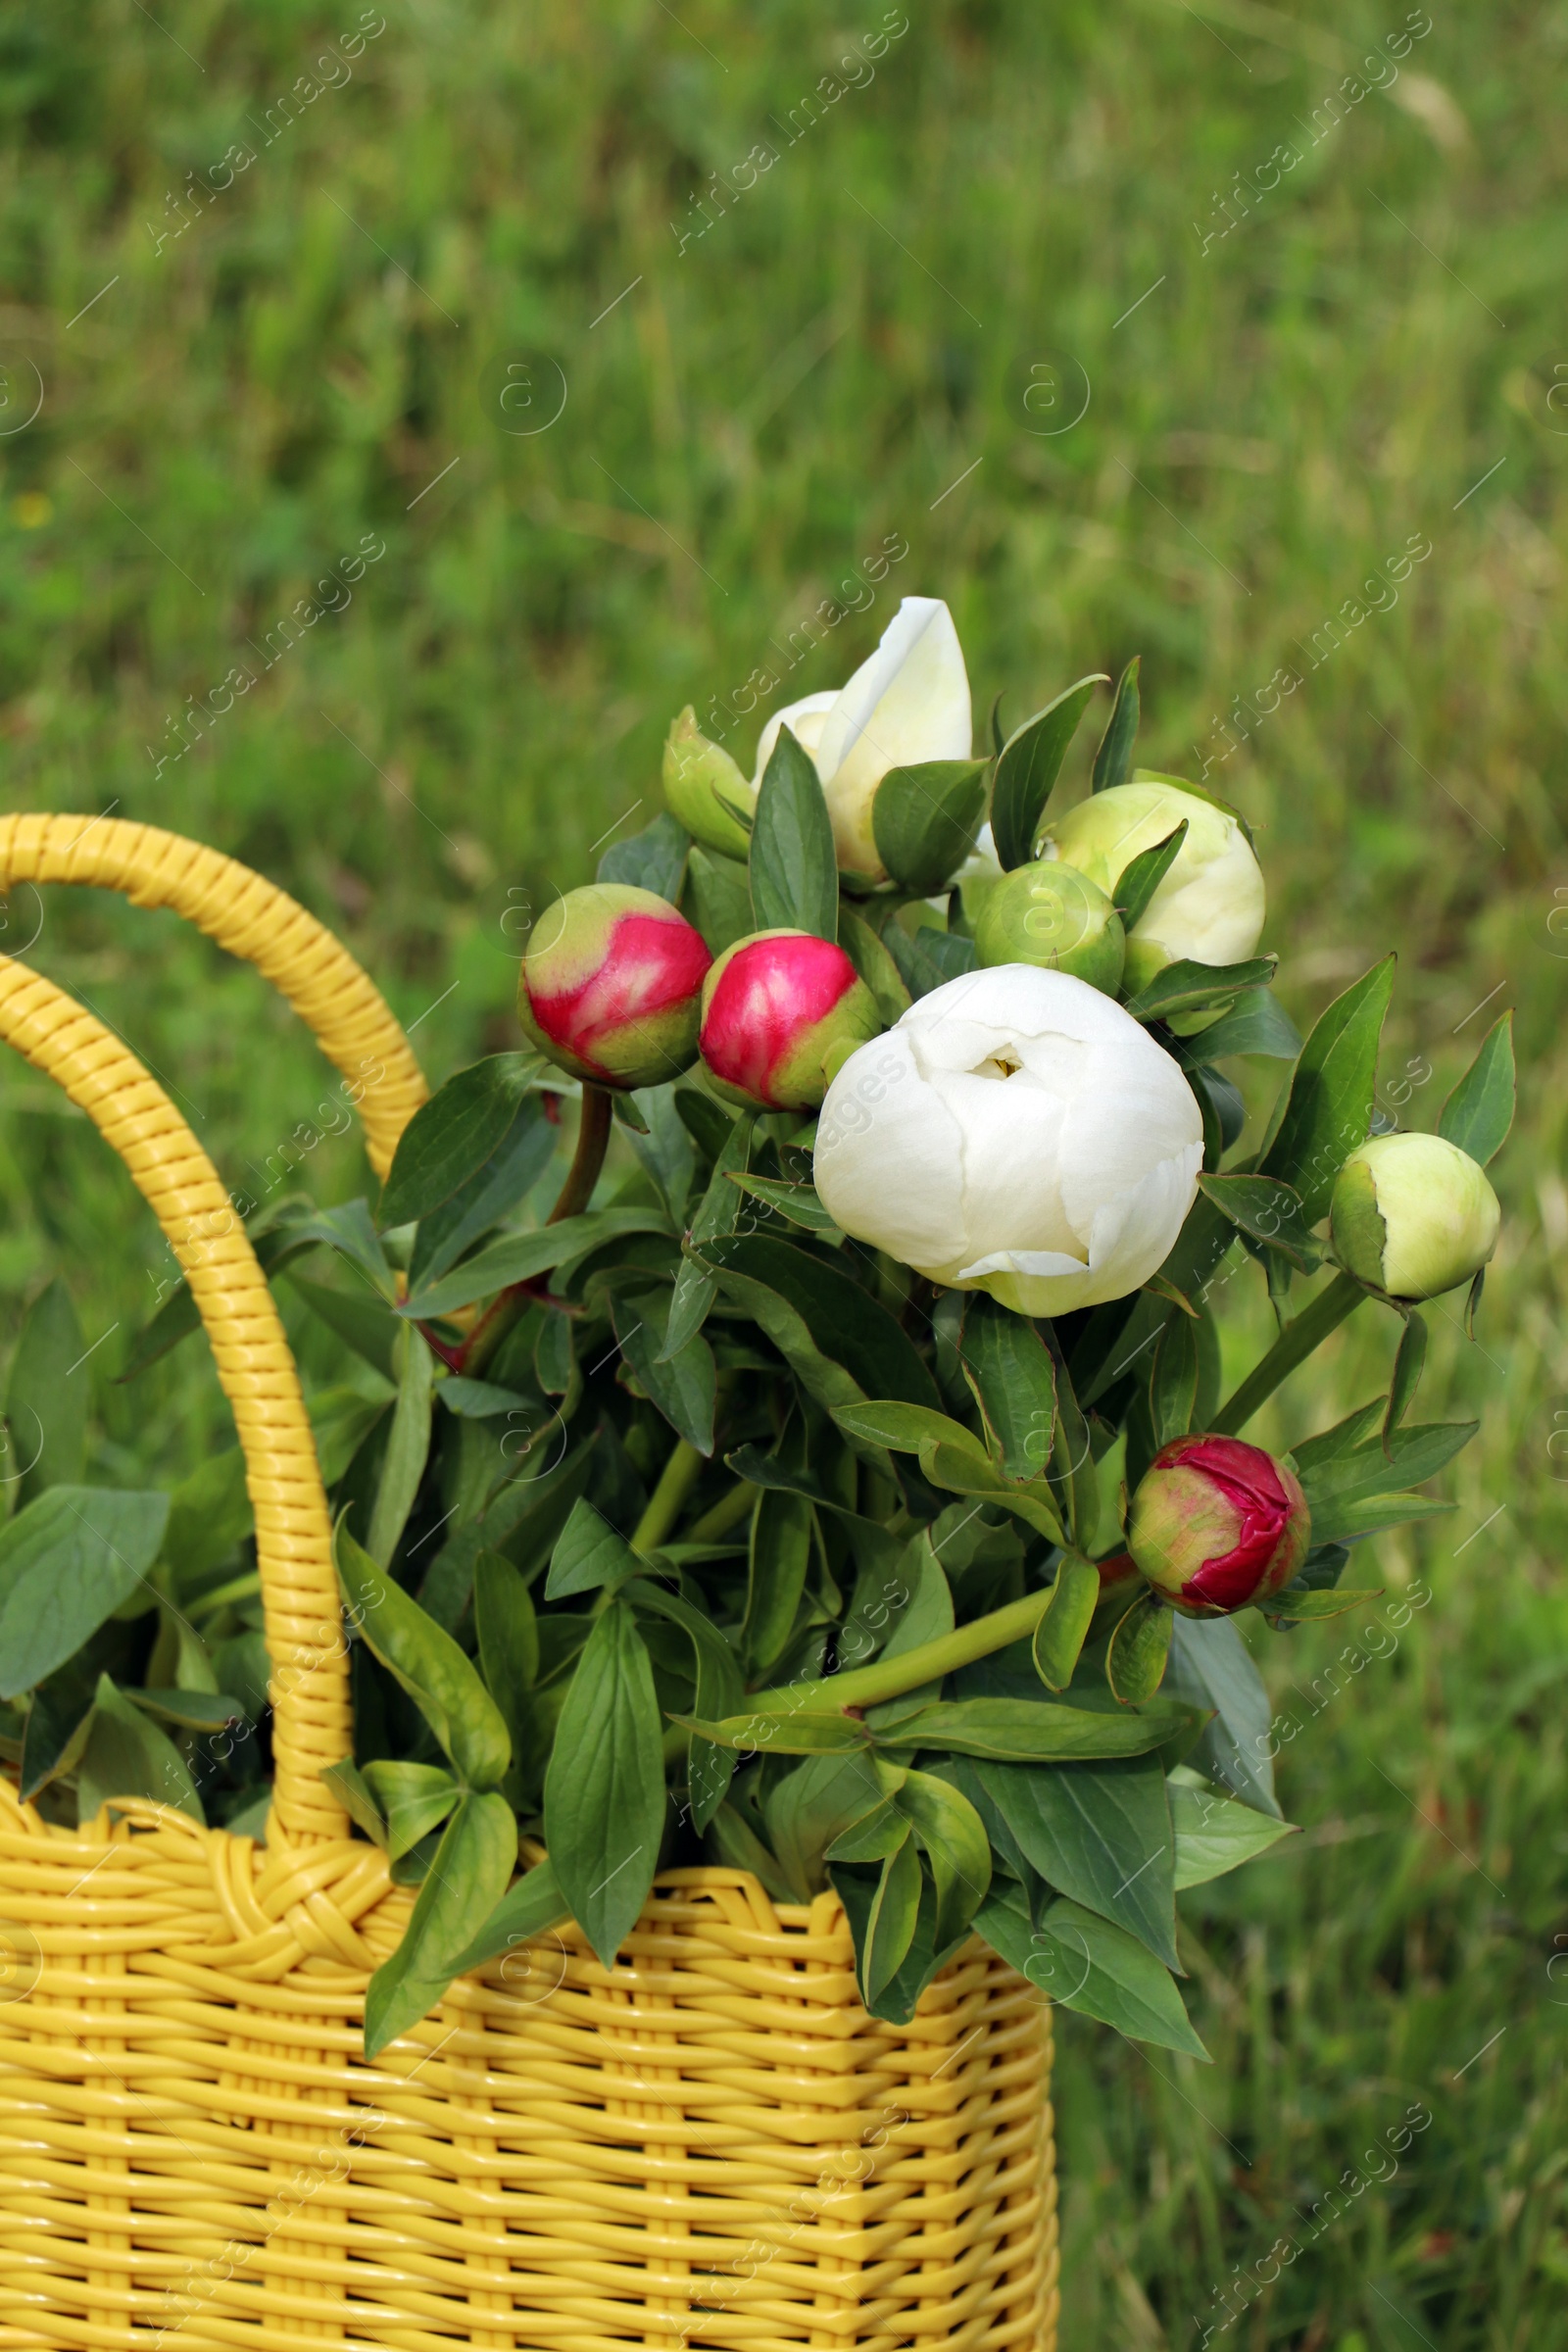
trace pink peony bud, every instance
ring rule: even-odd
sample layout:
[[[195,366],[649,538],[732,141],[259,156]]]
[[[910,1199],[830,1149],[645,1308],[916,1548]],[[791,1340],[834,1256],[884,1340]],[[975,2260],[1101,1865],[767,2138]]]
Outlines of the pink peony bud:
[[[704,984],[700,1051],[711,1077],[726,1096],[770,1110],[811,1110],[821,1103],[832,1072],[823,1065],[836,1049],[852,1049],[875,1037],[883,1026],[874,1001],[843,948],[816,935],[791,930],[764,931],[735,943],[716,959]]]
[[[1225,1615],[1275,1593],[1297,1575],[1309,1545],[1311,1516],[1296,1476],[1265,1451],[1230,1437],[1201,1435],[1176,1439],[1157,1453],[1132,1497],[1127,1542],[1136,1564],[1148,1581],[1182,1613],[1198,1616]]]
[[[700,935],[669,903],[649,891],[627,885],[598,884],[571,891],[540,916],[521,966],[517,1008],[523,1027],[554,1063],[585,1081],[621,1091],[659,1084],[685,1071],[695,1058],[701,989],[712,958]]]

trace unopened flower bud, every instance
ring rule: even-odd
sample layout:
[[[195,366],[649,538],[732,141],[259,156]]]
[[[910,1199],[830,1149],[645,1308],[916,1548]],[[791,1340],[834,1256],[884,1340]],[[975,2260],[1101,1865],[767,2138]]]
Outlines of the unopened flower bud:
[[[1185,819],[1189,829],[1171,865],[1126,940],[1126,982],[1130,994],[1146,986],[1168,962],[1189,959],[1216,965],[1245,960],[1255,953],[1265,914],[1264,882],[1255,857],[1236,816],[1178,780],[1140,770],[1130,783],[1097,792],[1049,826],[1041,857],[1072,864],[1113,897],[1118,879],[1137,855],[1161,843]],[[1195,1027],[1215,1017],[1205,1013]]]
[[[986,895],[974,931],[979,959],[983,966],[1023,963],[1059,969],[1114,997],[1121,980],[1124,956],[1124,927],[1105,892],[1073,865],[1058,861],[1023,865],[1008,874]]]
[[[588,1082],[621,1091],[655,1085],[680,1074],[695,1060],[702,985],[712,958],[700,935],[669,903],[652,892],[627,885],[596,884],[567,893],[537,921],[521,969],[517,1009],[524,1029],[554,1064]]]
[[[758,794],[729,754],[702,734],[690,705],[672,721],[663,751],[662,784],[667,807],[686,831],[705,846],[743,860],[749,856],[751,825]]]
[[[1469,1280],[1493,1256],[1501,1220],[1498,1200],[1482,1167],[1460,1149],[1438,1135],[1410,1132],[1372,1138],[1349,1155],[1337,1178],[1331,1201],[1331,1231],[1335,1251],[1346,1270],[1375,1289],[1406,1301],[1431,1298]]]
[[[1296,1476],[1266,1451],[1231,1437],[1200,1435],[1174,1440],[1157,1453],[1132,1497],[1127,1542],[1135,1563],[1150,1584],[1182,1613],[1197,1616],[1226,1615],[1251,1603],[1262,1602],[1292,1581],[1307,1554],[1311,1515]]]
[[[874,1001],[843,948],[811,933],[771,929],[736,942],[714,962],[703,989],[700,1054],[716,1085],[728,1097],[768,1110],[816,1108],[823,1100],[837,1049],[858,1046],[876,1036],[883,1026]]]

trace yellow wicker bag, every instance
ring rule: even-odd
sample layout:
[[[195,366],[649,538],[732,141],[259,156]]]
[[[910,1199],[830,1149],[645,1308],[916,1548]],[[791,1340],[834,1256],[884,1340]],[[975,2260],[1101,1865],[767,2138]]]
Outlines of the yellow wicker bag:
[[[122,1154],[188,1274],[246,1454],[273,1676],[275,1786],[266,1847],[141,1801],[65,1833],[0,1789],[0,2347],[260,2348],[319,2344],[415,2352],[694,2345],[775,2352],[874,2344],[1054,2352],[1057,2268],[1048,2005],[977,1943],[938,1978],[906,2030],[870,2020],[856,1998],[850,1939],[836,1898],[777,1909],[751,1876],[712,1868],[663,1873],[615,1969],[606,1972],[572,1930],[454,1984],[438,2012],[368,2066],[361,2055],[365,1984],[400,1938],[413,1898],[390,1885],[381,1851],[353,1838],[318,1770],[351,1752],[348,1681],[323,1493],[294,1366],[266,1283],[215,1171],[162,1090],[105,1025],[33,970],[0,957],[0,1036],[62,1085]],[[425,1087],[407,1044],[375,989],[329,933],[255,873],[178,837],[110,820],[21,817],[0,822],[0,891],[46,881],[98,884],[182,912],[277,982],[345,1075],[360,1080],[370,1159],[382,1170]]]

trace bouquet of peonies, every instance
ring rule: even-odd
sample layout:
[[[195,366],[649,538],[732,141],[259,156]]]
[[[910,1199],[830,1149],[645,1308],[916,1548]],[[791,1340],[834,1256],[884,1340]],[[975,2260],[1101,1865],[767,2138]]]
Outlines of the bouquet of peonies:
[[[366,2029],[371,2053],[430,2009],[455,1975],[573,1919],[609,1967],[662,1866],[705,1859],[749,1870],[783,1903],[836,1889],[853,1932],[865,2007],[898,2022],[973,1933],[1055,1997],[1134,2035],[1201,2054],[1177,1987],[1174,1893],[1247,1860],[1280,1836],[1262,1682],[1231,1619],[1250,1608],[1274,1632],[1355,1607],[1368,1588],[1342,1582],[1354,1544],[1445,1506],[1418,1493],[1473,1432],[1409,1421],[1426,1343],[1418,1302],[1469,1282],[1472,1310],[1499,1224],[1485,1167],[1511,1124],[1514,1071],[1504,1019],[1426,1134],[1370,1131],[1391,958],[1340,996],[1302,1043],[1273,995],[1262,877],[1243,818],[1198,786],[1133,768],[1139,665],[1122,675],[1080,805],[1048,822],[1052,787],[1102,678],[1086,678],[973,759],[968,678],[947,606],[909,598],[861,670],[767,722],[752,779],[683,712],[665,747],[666,812],[537,919],[522,968],[518,1012],[531,1047],[460,1071],[408,1126],[380,1199],[321,1212],[294,1200],[250,1221],[306,1360],[354,1650],[358,1756],[328,1774],[348,1813],[417,1894],[404,1943],[372,1983]],[[256,1829],[267,1803],[267,1669],[233,1456],[172,1496],[96,1495],[102,1522],[150,1551],[135,1594],[92,1574],[47,1482],[0,1533],[0,1729],[24,1791],[63,1818],[140,1792]],[[1261,1402],[1367,1297],[1398,1318],[1387,1392],[1275,1459],[1242,1435]],[[1261,1271],[1279,1337],[1225,1397],[1215,1294],[1236,1252]],[[1239,1160],[1245,1105],[1229,1068],[1250,1054],[1281,1067],[1273,1112]],[[12,1372],[12,1415],[43,1400],[45,1293]],[[133,1369],[195,1325],[179,1293],[143,1336]],[[47,1639],[13,1606],[20,1574],[52,1578]],[[1292,1285],[1333,1266],[1292,1312]]]

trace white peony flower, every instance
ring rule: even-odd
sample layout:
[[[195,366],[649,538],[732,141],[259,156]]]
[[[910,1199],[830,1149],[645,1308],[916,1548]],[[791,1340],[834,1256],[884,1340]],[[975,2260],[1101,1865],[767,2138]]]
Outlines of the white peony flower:
[[[1137,855],[1159,844],[1184,818],[1190,827],[1176,858],[1127,940],[1126,984],[1129,995],[1145,985],[1168,962],[1189,959],[1215,965],[1245,960],[1255,953],[1265,915],[1265,890],[1257,860],[1237,818],[1174,779],[1140,770],[1132,782],[1096,793],[1048,826],[1041,856],[1071,862],[1112,897],[1120,874]]]
[[[1202,1154],[1200,1110],[1176,1062],[1118,1004],[1087,983],[1053,969],[1013,964],[964,974],[919,1000],[888,1034],[857,1050],[838,1072],[822,1104],[815,1150],[815,1186],[830,1214],[847,1233],[883,1250],[944,1286],[981,1289],[1020,1314],[1056,1315],[1139,1289],[1166,1258],[1196,1195]]]
[[[877,785],[891,767],[970,757],[972,725],[969,687],[961,651],[949,608],[940,600],[912,597],[904,599],[875,651],[842,689],[808,695],[770,717],[759,742],[754,783],[760,785],[782,725],[787,725],[816,764],[832,817],[839,868],[879,880],[887,878],[872,834],[871,810]]]

